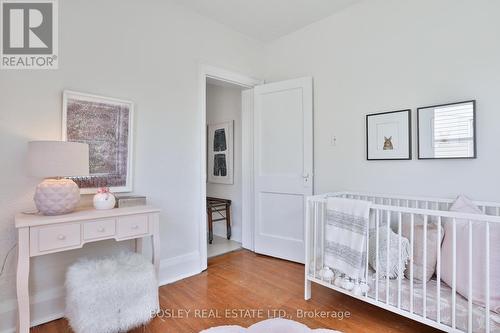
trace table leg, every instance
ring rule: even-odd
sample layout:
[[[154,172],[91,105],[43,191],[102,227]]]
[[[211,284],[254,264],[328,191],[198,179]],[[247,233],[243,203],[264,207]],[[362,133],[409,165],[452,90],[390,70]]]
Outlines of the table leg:
[[[152,242],[153,248],[153,262],[155,269],[157,277],[159,280],[160,258],[160,225],[159,216],[160,215],[156,214],[154,215],[153,228]]]
[[[208,223],[209,239],[209,244],[212,244],[213,240],[213,220],[212,213],[211,209],[208,209],[207,212]]]
[[[138,238],[136,239],[135,240],[135,252],[139,254],[144,255],[144,239],[142,238]]]
[[[230,204],[226,204],[226,217],[227,235],[227,239],[230,240],[231,236],[231,213]]]
[[[18,312],[18,333],[29,333],[30,327],[30,311],[29,288],[29,271],[30,267],[29,244],[29,228],[20,228],[18,231],[18,253],[17,276],[17,285],[16,283],[17,290]]]

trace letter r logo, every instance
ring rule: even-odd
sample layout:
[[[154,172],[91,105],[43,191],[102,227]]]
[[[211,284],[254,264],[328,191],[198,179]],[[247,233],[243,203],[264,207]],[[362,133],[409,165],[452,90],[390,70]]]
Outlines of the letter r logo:
[[[53,30],[52,3],[38,2],[2,2],[3,54],[52,54],[53,50]]]

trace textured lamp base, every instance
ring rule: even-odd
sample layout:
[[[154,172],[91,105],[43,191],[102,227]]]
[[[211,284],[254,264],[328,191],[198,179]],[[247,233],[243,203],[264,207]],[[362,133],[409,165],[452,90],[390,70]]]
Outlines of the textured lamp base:
[[[69,179],[45,179],[43,182],[37,185],[34,200],[37,208],[42,215],[58,215],[70,213],[75,210],[80,200],[80,191],[76,183]]]

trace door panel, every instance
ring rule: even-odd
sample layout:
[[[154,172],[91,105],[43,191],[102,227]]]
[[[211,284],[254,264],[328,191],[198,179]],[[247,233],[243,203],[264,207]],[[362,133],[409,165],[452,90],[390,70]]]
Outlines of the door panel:
[[[255,197],[255,252],[298,262],[304,262],[304,231],[305,197],[313,194],[313,133],[312,78],[302,78],[256,86],[254,92],[254,167]]]

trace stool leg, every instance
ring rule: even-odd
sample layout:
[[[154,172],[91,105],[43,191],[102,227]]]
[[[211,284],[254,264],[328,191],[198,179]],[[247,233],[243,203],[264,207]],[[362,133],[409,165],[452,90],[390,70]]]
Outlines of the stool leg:
[[[227,239],[230,240],[231,236],[231,213],[230,204],[226,204],[226,217],[227,235]]]
[[[207,211],[208,222],[209,238],[209,244],[212,244],[213,240],[213,226],[212,213],[210,209],[208,210]]]

